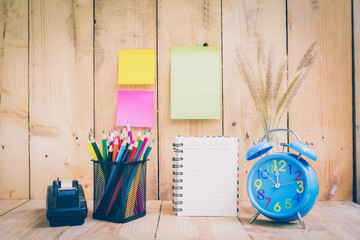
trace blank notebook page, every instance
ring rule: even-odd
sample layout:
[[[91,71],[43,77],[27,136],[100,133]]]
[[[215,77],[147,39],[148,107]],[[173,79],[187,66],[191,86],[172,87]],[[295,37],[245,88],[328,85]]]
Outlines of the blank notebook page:
[[[174,186],[183,187],[179,190],[174,190],[174,194],[179,197],[174,197],[174,207],[182,210],[176,213],[180,216],[237,216],[237,177],[238,155],[238,138],[226,137],[177,137],[175,141],[179,145],[177,156],[179,160],[175,163],[178,167],[173,170],[179,173],[174,175],[175,181]]]

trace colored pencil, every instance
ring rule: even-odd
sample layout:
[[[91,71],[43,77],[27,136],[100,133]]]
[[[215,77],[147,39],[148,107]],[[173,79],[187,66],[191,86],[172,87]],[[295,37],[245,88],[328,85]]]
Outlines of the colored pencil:
[[[148,155],[149,156],[151,150],[152,150],[155,138],[154,140],[153,138],[151,145],[150,143],[150,147],[149,145],[145,152],[143,158],[144,160],[147,159]]]
[[[96,141],[91,137],[91,134],[90,136],[90,141],[95,153],[97,157],[98,162],[103,160],[100,152]],[[106,179],[101,164],[98,164],[99,168],[98,167],[99,171],[99,172],[104,182],[105,182]]]
[[[140,156],[141,158],[141,154],[145,148],[146,144],[148,140],[149,132],[146,132],[143,143],[142,144],[141,148],[139,152],[140,152],[137,157],[136,160],[137,161],[141,159]]]
[[[114,142],[113,154],[112,161],[113,162],[115,162],[117,156],[119,143],[118,138],[116,138]]]
[[[108,151],[107,162],[111,162],[113,158],[113,148],[111,144]]]
[[[91,143],[98,159],[100,161],[104,160],[103,159],[98,147],[97,143],[91,136],[90,141],[91,139]]]
[[[137,138],[136,136],[136,141],[139,141],[141,137],[141,131],[138,131]]]
[[[138,147],[138,142],[135,142],[134,145],[134,147],[133,147],[131,152],[129,156],[129,162],[132,162],[136,151]]]
[[[120,135],[116,129],[114,126],[115,136],[118,140],[118,144],[121,145],[122,144],[121,140]]]
[[[121,159],[123,154],[125,151],[127,141],[125,140],[121,145],[117,155],[116,158],[115,162],[120,162]]]
[[[86,144],[88,148],[93,159],[94,160],[98,160],[98,159],[95,152],[93,147],[88,136],[85,134],[85,136],[87,140]]]
[[[144,212],[144,206],[143,206],[144,202],[143,200],[142,202],[142,197],[141,190],[139,186],[140,182],[139,184],[138,182],[137,187],[138,185],[137,190],[137,197],[140,202],[141,203],[143,203],[143,204],[139,204],[140,210],[140,212]],[[151,144],[148,147],[145,152],[143,156],[143,158],[144,156],[146,160],[147,159],[153,147],[154,141],[156,139],[153,139]]]
[[[133,147],[133,144],[130,144],[128,148],[126,148],[126,150],[123,155],[120,161],[122,163],[126,162]]]
[[[103,159],[106,160],[107,160],[107,141],[106,136],[104,131],[103,129],[102,140],[102,145]]]
[[[102,149],[97,142],[95,142],[100,153],[102,157],[103,160],[103,154]]]
[[[141,136],[141,137],[138,143],[138,147],[134,156],[135,161],[137,161],[137,157],[141,148],[144,144],[143,145],[145,136]]]
[[[133,138],[131,129],[129,123],[127,123],[128,133],[129,138],[130,136],[130,142],[133,143]]]
[[[130,180],[128,186],[126,190],[127,192],[127,194],[125,198],[128,201],[124,202],[126,203],[125,218],[127,218],[131,217],[133,213],[136,196],[137,188],[139,180],[141,169],[142,164],[137,164],[141,166],[136,166],[130,178],[134,180]]]
[[[136,174],[131,176],[130,180],[129,181],[129,186],[131,183],[131,187],[128,186],[127,191],[129,191],[128,195],[131,196],[138,195],[141,199],[141,194],[142,193],[138,194],[138,187],[142,165],[143,164],[138,164],[140,165],[135,166],[134,174],[136,171]],[[126,216],[124,217],[129,217],[132,212],[131,211],[135,206],[135,201],[136,197],[131,197],[133,198],[127,198],[126,210],[125,211]],[[145,136],[144,141],[141,148],[139,152],[140,152],[138,159],[134,160],[137,161],[140,159],[141,153],[145,147],[148,137],[149,132],[147,132]],[[147,157],[150,151],[151,151],[151,147],[146,156]],[[140,206],[140,210],[142,211],[142,206]],[[147,151],[149,148],[148,146],[148,148]]]
[[[113,206],[116,201],[116,200],[119,195],[120,188],[121,188],[124,175],[121,175],[121,176],[118,183],[115,188],[114,194],[112,196],[110,200],[110,202],[107,208],[105,215],[106,216],[110,214],[110,210],[111,211]]]

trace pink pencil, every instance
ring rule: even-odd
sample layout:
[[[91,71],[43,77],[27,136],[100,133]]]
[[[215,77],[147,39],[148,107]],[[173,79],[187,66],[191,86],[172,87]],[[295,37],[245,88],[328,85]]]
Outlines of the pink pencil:
[[[148,141],[149,131],[145,134],[145,137],[140,149],[138,154],[135,160],[136,161],[138,161],[140,158],[142,154],[141,154],[146,145],[147,141]]]
[[[129,123],[127,123],[128,131],[128,135],[130,138],[130,142],[133,143],[132,131],[131,130]]]

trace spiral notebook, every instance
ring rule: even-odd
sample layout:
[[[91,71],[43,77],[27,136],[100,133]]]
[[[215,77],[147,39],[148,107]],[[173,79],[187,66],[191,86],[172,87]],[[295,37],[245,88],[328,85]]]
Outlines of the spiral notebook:
[[[173,145],[176,157],[173,157],[173,210],[179,216],[236,216],[238,211],[238,148],[239,142],[238,138],[230,137],[176,137],[175,142]]]

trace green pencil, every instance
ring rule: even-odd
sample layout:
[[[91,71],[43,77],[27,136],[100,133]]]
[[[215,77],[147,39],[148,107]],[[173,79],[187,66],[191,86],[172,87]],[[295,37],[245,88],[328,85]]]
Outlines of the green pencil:
[[[95,141],[91,136],[90,139],[90,140],[95,152],[95,154],[96,154],[99,161],[102,161],[103,159],[97,145]]]
[[[106,161],[107,159],[107,141],[106,136],[104,131],[103,129],[102,140],[102,144],[103,160]]]

